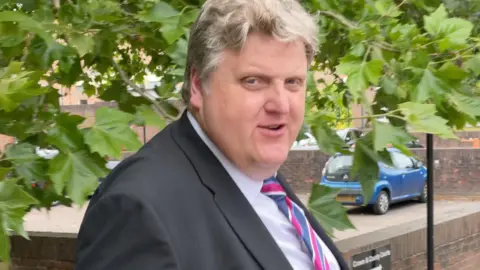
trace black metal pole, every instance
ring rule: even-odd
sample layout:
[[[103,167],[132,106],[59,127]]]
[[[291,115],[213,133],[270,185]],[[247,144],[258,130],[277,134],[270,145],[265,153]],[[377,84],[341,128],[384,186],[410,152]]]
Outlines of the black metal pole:
[[[427,144],[426,148],[427,160],[427,270],[434,270],[434,253],[435,249],[434,242],[434,204],[433,206],[434,198],[434,187],[433,183],[434,167],[433,141],[433,134],[426,134]]]

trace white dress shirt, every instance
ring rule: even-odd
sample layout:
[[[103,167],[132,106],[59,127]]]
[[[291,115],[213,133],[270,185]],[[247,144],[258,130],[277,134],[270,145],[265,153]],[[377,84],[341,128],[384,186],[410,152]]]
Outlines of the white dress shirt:
[[[288,219],[279,209],[276,203],[270,198],[261,192],[263,182],[254,180],[250,178],[243,173],[231,162],[227,159],[203,131],[198,123],[191,113],[187,111],[187,115],[192,125],[198,134],[224,167],[256,212],[292,266],[296,270],[314,270],[313,265],[304,242]],[[326,254],[326,258],[330,265],[330,270],[340,270],[339,266],[333,254],[323,242],[319,239],[322,249]]]

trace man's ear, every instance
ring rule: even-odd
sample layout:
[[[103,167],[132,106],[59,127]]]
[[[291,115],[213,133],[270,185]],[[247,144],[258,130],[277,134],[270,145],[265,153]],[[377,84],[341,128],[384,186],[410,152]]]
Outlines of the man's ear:
[[[191,67],[190,78],[190,105],[194,107],[196,109],[200,109],[202,105],[203,101],[203,95],[202,95],[204,91],[203,86],[201,79],[199,75],[200,75],[195,67]]]

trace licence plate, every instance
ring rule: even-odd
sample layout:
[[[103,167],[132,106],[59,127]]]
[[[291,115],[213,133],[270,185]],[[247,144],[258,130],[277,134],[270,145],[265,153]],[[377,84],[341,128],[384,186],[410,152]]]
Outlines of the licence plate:
[[[356,196],[354,195],[338,195],[337,194],[336,201],[341,202],[348,202],[353,203],[351,202],[356,202]]]

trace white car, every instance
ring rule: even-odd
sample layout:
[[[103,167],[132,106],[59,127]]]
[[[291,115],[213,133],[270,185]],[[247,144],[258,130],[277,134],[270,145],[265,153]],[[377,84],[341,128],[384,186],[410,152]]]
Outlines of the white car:
[[[292,146],[291,150],[318,150],[319,148],[317,142],[315,138],[311,133],[307,132],[303,134],[307,137],[307,138],[297,141],[296,140]],[[339,137],[349,145],[353,144],[355,140],[353,139],[357,139],[364,135],[363,134],[362,130],[355,128],[347,128],[345,129],[337,130],[336,132]]]
[[[49,159],[48,160],[52,159],[59,154],[59,151],[56,149],[47,149],[38,147],[37,146],[35,150],[37,155],[45,159]],[[106,164],[106,168],[110,170],[112,170],[122,161],[116,160],[108,160]]]

